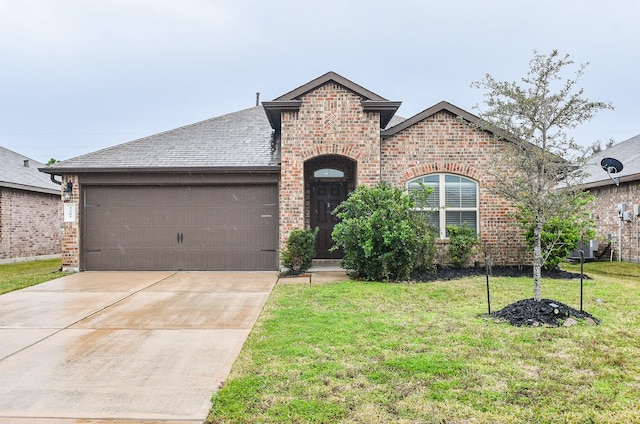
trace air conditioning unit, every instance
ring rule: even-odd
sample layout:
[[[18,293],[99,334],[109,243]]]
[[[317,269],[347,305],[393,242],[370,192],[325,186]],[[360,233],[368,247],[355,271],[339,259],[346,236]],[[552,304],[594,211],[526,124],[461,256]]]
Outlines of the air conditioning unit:
[[[580,250],[583,250],[584,259],[589,260],[594,260],[599,248],[599,244],[598,240],[590,240],[587,245],[586,241],[583,246],[582,242],[578,244],[577,249],[569,253],[569,259],[574,260],[580,260]]]

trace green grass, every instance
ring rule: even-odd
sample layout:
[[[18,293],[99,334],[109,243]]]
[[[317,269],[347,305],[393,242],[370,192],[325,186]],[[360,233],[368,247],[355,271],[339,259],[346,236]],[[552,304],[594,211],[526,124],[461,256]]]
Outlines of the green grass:
[[[1,294],[31,286],[60,277],[62,274],[58,272],[61,264],[61,259],[50,259],[46,260],[42,260],[4,264],[0,264],[0,294]]]
[[[589,326],[583,322],[571,328],[518,328],[486,318],[485,278],[481,277],[423,284],[393,284],[350,282],[310,285],[277,285],[224,385],[214,396],[208,423],[565,423],[603,423],[640,422],[640,313],[640,266],[587,264],[586,272],[593,278],[584,282],[584,309],[603,321],[600,326]],[[532,297],[532,279],[493,278],[491,282],[493,311],[517,300]],[[542,280],[543,296],[579,308],[579,280]]]
[[[586,262],[584,265],[584,270],[585,274],[589,274],[622,277],[631,277],[640,278],[640,266],[637,264],[632,264],[624,262]],[[580,264],[573,263],[571,264],[563,264],[562,268],[574,272],[580,272]]]

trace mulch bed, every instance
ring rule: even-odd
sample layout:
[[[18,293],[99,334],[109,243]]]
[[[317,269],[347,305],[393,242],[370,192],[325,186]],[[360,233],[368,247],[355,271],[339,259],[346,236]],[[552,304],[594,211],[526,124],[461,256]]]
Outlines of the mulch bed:
[[[515,326],[534,326],[557,327],[562,325],[570,318],[587,321],[592,326],[600,323],[599,319],[586,312],[577,310],[557,301],[550,299],[543,299],[539,302],[532,299],[524,299],[509,305],[491,315],[498,322],[507,322]],[[431,273],[415,274],[411,276],[414,281],[426,282],[438,280],[450,280],[473,276],[485,276],[487,271],[483,267],[461,268],[463,269],[454,268],[438,267],[436,271]],[[490,277],[533,277],[533,266],[493,266],[490,271]],[[580,279],[580,274],[564,271],[559,269],[549,270],[542,269],[542,278],[563,279]],[[589,275],[583,275],[584,280],[590,279]]]
[[[599,324],[600,321],[587,312],[577,310],[557,301],[549,299],[542,299],[540,302],[533,299],[524,299],[509,305],[498,311],[491,314],[499,322],[508,322],[512,325],[520,327],[523,326],[538,326],[557,327],[563,325],[569,317],[573,318],[589,320],[592,325]]]
[[[486,275],[485,267],[454,268],[438,266],[434,272],[420,273],[414,273],[411,277],[412,281],[427,282],[438,280],[450,280],[473,276],[482,276]],[[493,266],[490,270],[490,277],[532,277],[533,273],[533,266]],[[580,279],[580,274],[561,270],[561,269],[548,270],[542,269],[542,278],[563,279]],[[583,279],[590,279],[586,274]]]

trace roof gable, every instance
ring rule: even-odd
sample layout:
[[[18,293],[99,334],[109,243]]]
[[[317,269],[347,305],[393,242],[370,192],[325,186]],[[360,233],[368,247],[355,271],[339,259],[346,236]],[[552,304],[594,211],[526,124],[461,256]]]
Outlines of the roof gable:
[[[427,109],[405,120],[394,126],[388,128],[381,132],[382,137],[390,137],[406,129],[411,126],[416,124],[442,111],[446,111],[456,116],[459,116],[465,120],[472,123],[477,123],[480,119],[480,118],[446,101],[442,101]]]
[[[299,110],[301,103],[300,98],[306,94],[328,83],[333,82],[351,91],[362,98],[362,104],[365,111],[375,112],[379,112],[381,117],[381,128],[386,127],[399,107],[402,102],[390,101],[334,72],[331,71],[271,101],[262,103],[272,128],[279,132],[281,124],[281,113],[284,111],[295,111]]]
[[[299,100],[299,98],[305,94],[310,92],[325,84],[332,81],[346,88],[367,100],[384,101],[388,101],[388,100],[372,92],[332,71],[331,71],[287,93],[273,100],[274,101],[280,101]]]

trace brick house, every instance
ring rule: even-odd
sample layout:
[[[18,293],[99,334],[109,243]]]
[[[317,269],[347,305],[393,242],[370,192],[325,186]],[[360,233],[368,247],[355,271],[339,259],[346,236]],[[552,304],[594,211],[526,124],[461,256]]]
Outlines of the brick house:
[[[595,155],[589,160],[585,168],[588,175],[583,182],[585,188],[596,197],[591,206],[593,219],[597,229],[598,247],[599,253],[605,255],[602,259],[619,258],[623,260],[638,263],[640,262],[640,240],[639,233],[640,193],[640,134],[627,140],[614,145]],[[614,158],[622,162],[624,169],[620,172],[611,176],[617,178],[619,185],[615,183],[601,166],[601,162],[604,157]],[[618,213],[618,205],[623,206]]]
[[[48,176],[38,171],[43,164],[0,146],[0,263],[46,258],[60,256],[61,250],[60,243],[61,237],[60,214],[60,187],[53,183]]]
[[[388,100],[331,71],[275,99],[253,107],[64,161],[41,170],[62,177],[62,187],[70,192],[63,224],[63,267],[70,270],[91,270],[198,269],[223,270],[279,269],[278,253],[293,228],[320,227],[317,259],[336,258],[340,253],[330,251],[330,234],[336,219],[329,213],[359,184],[375,185],[382,180],[404,189],[420,181],[435,189],[430,206],[436,210],[431,219],[440,230],[440,243],[447,244],[445,225],[466,223],[475,228],[489,247],[495,264],[520,264],[524,249],[520,231],[509,216],[509,203],[488,193],[495,180],[485,171],[494,151],[504,146],[489,133],[467,126],[464,121],[474,122],[479,118],[447,102],[441,102],[408,119],[395,116],[401,102]]]

